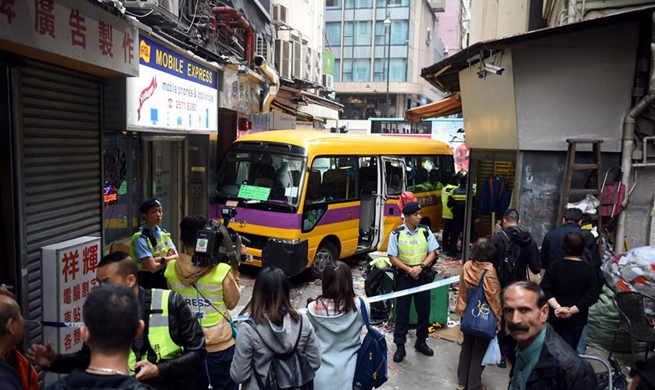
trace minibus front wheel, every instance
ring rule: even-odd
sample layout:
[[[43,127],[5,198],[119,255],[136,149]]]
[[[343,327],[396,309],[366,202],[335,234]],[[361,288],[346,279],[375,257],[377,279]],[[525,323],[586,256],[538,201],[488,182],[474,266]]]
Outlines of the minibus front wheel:
[[[310,273],[312,279],[320,279],[324,270],[326,265],[331,261],[335,261],[339,259],[338,250],[334,244],[329,241],[323,241],[319,246],[315,255],[314,260],[312,264],[309,269]]]

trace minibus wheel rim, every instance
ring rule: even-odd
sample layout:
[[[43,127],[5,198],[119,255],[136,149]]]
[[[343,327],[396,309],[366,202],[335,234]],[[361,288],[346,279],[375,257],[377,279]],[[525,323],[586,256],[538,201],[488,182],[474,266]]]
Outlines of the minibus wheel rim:
[[[318,275],[322,274],[323,271],[328,263],[332,261],[336,260],[336,255],[334,245],[328,242],[324,242],[326,243],[321,244],[316,253],[312,267],[313,271]]]

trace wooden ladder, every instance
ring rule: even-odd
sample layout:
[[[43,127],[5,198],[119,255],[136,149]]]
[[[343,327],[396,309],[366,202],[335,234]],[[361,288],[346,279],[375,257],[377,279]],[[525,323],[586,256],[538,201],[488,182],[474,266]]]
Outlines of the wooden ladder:
[[[566,167],[556,223],[557,228],[561,226],[564,212],[571,195],[592,195],[599,199],[602,185],[601,178],[601,146],[602,140],[588,139],[567,139],[568,147]],[[572,175],[575,170],[595,171],[596,188],[589,189],[583,188],[571,188]],[[578,144],[591,144],[593,153],[593,163],[583,164],[575,162],[576,148]],[[602,230],[602,219],[598,217],[601,209],[599,204],[595,215],[585,215],[588,218],[597,220],[597,227],[599,234]]]

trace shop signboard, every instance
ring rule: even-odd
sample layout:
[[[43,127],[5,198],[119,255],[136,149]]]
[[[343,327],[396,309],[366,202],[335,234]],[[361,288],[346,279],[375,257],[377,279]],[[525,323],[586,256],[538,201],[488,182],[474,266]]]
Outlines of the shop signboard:
[[[101,239],[97,237],[90,237],[86,236],[47,246],[42,248],[43,304],[43,320],[49,322],[78,323],[83,322],[83,304],[91,289],[98,286],[96,271],[101,253]],[[44,327],[44,341],[51,342],[57,353],[71,353],[81,349],[83,342],[81,338],[79,323],[68,327]]]
[[[154,40],[141,36],[139,40],[139,77],[127,79],[127,122],[130,129],[146,128],[197,131],[218,131],[218,110],[217,71]]]
[[[255,78],[247,71],[244,73],[240,72],[232,67],[226,66],[223,75],[223,87],[220,93],[220,107],[236,111],[246,116],[259,113],[261,101],[260,92],[265,86],[252,79]]]
[[[72,60],[93,65],[115,74],[134,76],[138,75],[138,28],[126,18],[114,15],[101,7],[90,2],[75,0],[41,0],[37,1],[19,0],[0,0],[0,47],[28,56],[41,51],[49,53],[54,62],[63,64]]]

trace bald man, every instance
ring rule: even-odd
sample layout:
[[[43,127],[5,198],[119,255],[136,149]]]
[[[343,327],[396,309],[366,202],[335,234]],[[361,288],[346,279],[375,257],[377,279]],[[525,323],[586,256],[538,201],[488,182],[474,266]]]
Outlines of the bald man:
[[[6,358],[13,346],[17,345],[23,339],[24,325],[24,320],[21,313],[20,308],[14,299],[4,294],[0,294],[0,381],[3,390],[22,390],[23,388],[19,375],[15,368],[8,364]]]

